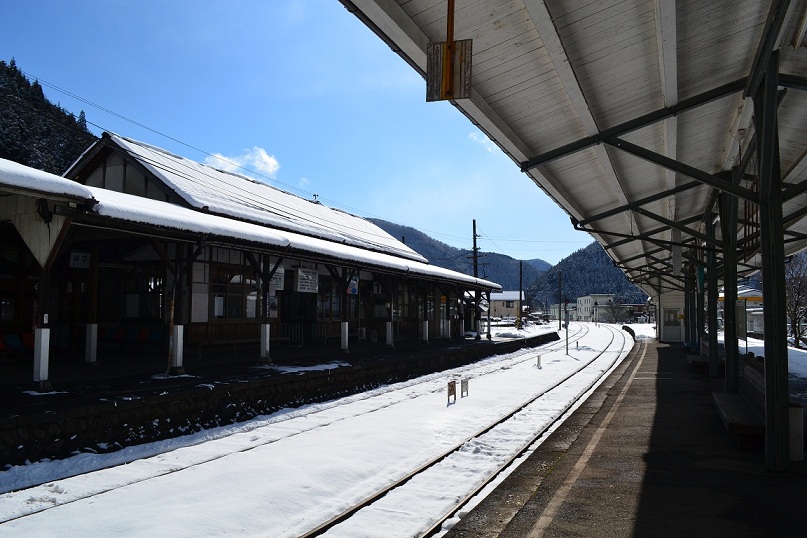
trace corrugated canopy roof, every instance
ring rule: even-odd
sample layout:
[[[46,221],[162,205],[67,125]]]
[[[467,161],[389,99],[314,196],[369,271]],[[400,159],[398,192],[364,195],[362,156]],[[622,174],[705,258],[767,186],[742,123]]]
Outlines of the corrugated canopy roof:
[[[581,228],[590,231],[628,275],[648,291],[652,275],[672,272],[672,243],[684,244],[684,251],[705,240],[705,214],[716,212],[716,187],[753,201],[757,174],[753,162],[737,187],[730,184],[730,170],[753,151],[754,130],[752,94],[773,50],[778,50],[780,95],[778,112],[782,178],[786,186],[804,183],[807,178],[807,96],[806,1],[723,0],[719,1],[621,0],[456,0],[454,39],[472,39],[472,97],[455,101],[455,106],[489,135]],[[427,71],[427,44],[446,41],[447,0],[342,0],[343,4],[373,30],[422,75]],[[806,205],[799,189],[785,196],[786,251],[790,254],[807,246],[807,225],[802,214]],[[745,256],[740,272],[758,264],[757,204],[740,200],[739,247]]]

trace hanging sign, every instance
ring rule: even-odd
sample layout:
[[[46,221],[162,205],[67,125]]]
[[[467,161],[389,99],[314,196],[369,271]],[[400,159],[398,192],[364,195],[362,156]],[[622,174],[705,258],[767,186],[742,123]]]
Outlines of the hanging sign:
[[[467,99],[471,98],[471,73],[472,39],[455,41],[449,46],[449,42],[427,43],[427,92],[426,101],[430,102],[444,100]]]
[[[319,275],[317,270],[298,268],[296,274],[296,291],[303,293],[318,293],[318,285]]]
[[[359,277],[357,276],[353,276],[347,286],[347,295],[358,295],[358,289]]]

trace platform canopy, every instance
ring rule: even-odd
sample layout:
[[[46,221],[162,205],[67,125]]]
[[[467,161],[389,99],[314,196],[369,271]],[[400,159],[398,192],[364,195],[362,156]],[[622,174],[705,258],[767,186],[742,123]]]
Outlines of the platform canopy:
[[[628,276],[648,292],[657,291],[662,274],[667,285],[678,286],[681,263],[700,257],[708,240],[705,224],[716,221],[720,191],[740,198],[737,225],[740,274],[760,266],[758,187],[753,99],[769,64],[778,63],[778,141],[783,192],[785,253],[790,254],[807,247],[805,190],[807,179],[807,71],[807,0],[790,1],[730,0],[713,1],[633,0],[455,0],[453,40],[472,40],[471,98],[454,100],[455,106],[507,153],[524,172],[568,213],[576,227],[590,232]],[[343,4],[426,79],[429,44],[447,41],[448,0],[341,0]]]

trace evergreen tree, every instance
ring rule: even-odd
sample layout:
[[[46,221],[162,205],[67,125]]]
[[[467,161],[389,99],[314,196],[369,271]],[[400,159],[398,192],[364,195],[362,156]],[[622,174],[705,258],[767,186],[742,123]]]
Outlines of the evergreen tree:
[[[7,64],[0,59],[0,144],[0,157],[55,174],[62,174],[96,139],[88,129],[82,113],[78,120],[71,114],[46,100],[41,84],[37,81],[31,82],[25,77],[13,58]]]

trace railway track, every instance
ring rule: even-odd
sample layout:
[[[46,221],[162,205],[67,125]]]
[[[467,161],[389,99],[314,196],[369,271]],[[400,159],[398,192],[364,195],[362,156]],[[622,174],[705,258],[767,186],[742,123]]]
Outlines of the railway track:
[[[468,471],[454,460],[460,459],[463,451],[474,450],[481,445],[487,446],[489,451],[497,457],[494,471],[490,472],[461,495],[453,495],[454,500],[439,514],[417,514],[417,519],[425,519],[423,527],[414,530],[412,535],[421,537],[432,536],[467,503],[512,466],[513,462],[524,455],[538,440],[565,418],[565,414],[581,400],[622,358],[628,339],[623,332],[609,326],[605,326],[611,333],[611,340],[605,348],[574,371],[557,380],[553,385],[537,394],[497,420],[485,426],[441,454],[321,524],[301,535],[306,538],[317,536],[350,536],[360,534],[363,524],[360,520],[363,512],[374,511],[395,512],[396,508],[417,505],[414,501],[407,501],[407,496],[421,496],[425,486],[415,484],[429,474],[439,474],[438,483],[452,482],[446,475],[446,468],[455,467],[457,475],[456,481],[462,481]],[[506,429],[512,421],[528,421],[535,415],[544,413],[547,407],[552,408],[552,416],[522,440],[517,450],[493,448],[498,430]],[[569,383],[573,381],[580,384],[576,398],[572,401],[564,401],[559,407],[550,403],[555,392],[568,390]],[[577,342],[590,331],[587,325],[579,325],[571,341]],[[565,341],[560,345],[556,344],[542,348],[541,354],[567,346]],[[375,519],[368,513],[364,519],[369,523]],[[504,443],[512,448],[512,438]],[[522,360],[535,360],[533,356]]]
[[[353,419],[361,418],[411,400],[413,393],[432,394],[445,390],[446,372],[375,391],[289,412],[220,434],[222,449],[213,444],[208,447],[209,437],[205,440],[205,449],[188,455],[174,455],[156,456],[153,462],[138,465],[139,472],[131,474],[127,483],[122,483],[113,470],[110,481],[93,479],[93,487],[73,488],[68,484],[46,484],[28,491],[31,500],[22,510],[0,513],[0,521],[16,520],[58,506],[103,498],[106,493],[127,485],[148,484],[152,479],[189,469],[203,467],[239,454],[265,450],[279,441],[284,441]],[[496,464],[500,469],[484,482],[489,482],[530,446],[534,439],[551,427],[549,423],[525,437],[518,453],[502,455],[492,439],[514,424],[544,421],[545,417],[537,417],[551,408],[552,422],[556,422],[569,406],[552,400],[553,389],[579,378],[581,370],[599,370],[603,373],[620,355],[626,344],[624,333],[609,327],[611,343],[593,357],[581,362],[575,373],[552,380],[552,387],[502,413],[508,420],[498,419],[477,429],[468,428],[460,441],[416,469],[386,485],[330,519],[305,532],[305,526],[295,527],[294,535],[304,536],[353,534],[349,529],[369,509],[382,509],[386,502],[435,472],[440,472],[440,466],[453,466],[466,455],[483,450],[496,452]],[[566,344],[565,340],[489,359],[452,371],[451,375],[461,375],[467,378],[481,378],[517,368],[537,374],[536,379],[555,376],[552,363],[566,363],[566,372],[576,358],[565,356],[562,351]],[[425,523],[437,529],[461,507],[465,500],[485,486],[483,482],[456,494],[442,515],[421,519],[417,534],[426,536],[434,531],[422,528]],[[570,354],[593,355],[582,340],[594,329],[590,325],[573,323],[569,327]],[[361,412],[346,415],[341,406],[361,401]],[[538,354],[544,356],[546,372],[540,372],[535,368]],[[581,396],[594,381],[580,382],[576,390]],[[58,486],[63,492],[57,497],[49,493],[49,488]],[[421,511],[413,509],[412,514],[421,515]]]

